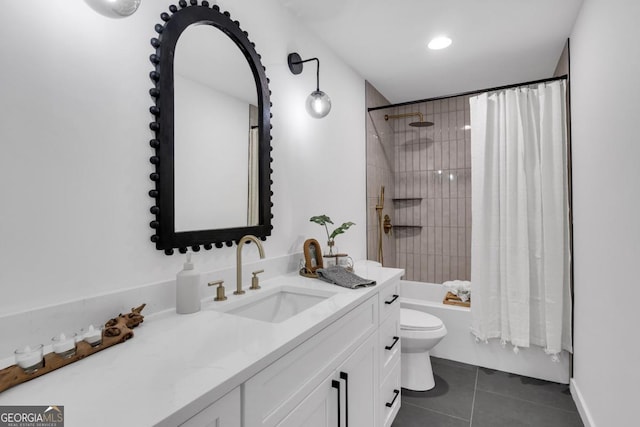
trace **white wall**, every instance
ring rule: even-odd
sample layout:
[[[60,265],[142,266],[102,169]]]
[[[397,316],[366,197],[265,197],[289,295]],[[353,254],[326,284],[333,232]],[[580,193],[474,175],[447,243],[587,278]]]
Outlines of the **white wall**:
[[[152,184],[148,177],[153,170],[147,159],[154,153],[147,142],[153,136],[147,125],[151,121],[148,72],[153,69],[148,59],[153,50],[149,43],[160,15],[171,2],[144,1],[136,15],[119,21],[99,16],[82,1],[42,0],[3,3],[3,24],[0,28],[0,50],[3,58],[0,79],[0,137],[2,152],[0,163],[0,314],[13,312],[170,279],[181,267],[183,256],[167,257],[149,241],[152,200],[146,195]],[[218,1],[222,9],[228,9],[256,45],[271,81],[273,107],[274,231],[264,246],[269,258],[300,251],[305,238],[313,237],[324,242],[323,229],[307,220],[310,216],[325,213],[340,222],[350,220],[359,224],[337,239],[339,248],[358,258],[365,258],[365,158],[364,81],[289,15],[276,0]],[[297,50],[303,58],[317,56],[322,62],[321,88],[331,96],[334,110],[323,120],[311,119],[304,110],[305,97],[315,88],[315,69],[311,63],[300,76],[291,75],[286,64],[287,53]],[[194,259],[203,271],[234,265],[235,247],[195,253]],[[257,259],[257,251],[247,250],[244,260]]]
[[[637,425],[637,400],[640,381],[640,346],[637,329],[640,325],[638,266],[640,259],[640,147],[638,135],[638,121],[640,117],[640,56],[638,52],[640,4],[634,0],[586,0],[572,32],[570,48],[573,150],[574,231],[575,290],[574,383],[588,425],[603,427]]]

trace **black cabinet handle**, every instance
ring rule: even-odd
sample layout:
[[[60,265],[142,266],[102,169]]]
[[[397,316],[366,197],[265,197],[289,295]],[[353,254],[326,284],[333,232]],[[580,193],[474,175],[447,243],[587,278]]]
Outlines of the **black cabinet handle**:
[[[341,403],[340,392],[340,382],[337,380],[332,380],[332,387],[337,389],[338,405],[337,409],[339,410],[337,411],[338,417],[338,421],[337,426],[340,427],[341,425],[341,412],[340,407]]]
[[[398,336],[394,336],[393,338],[394,342],[389,346],[385,346],[386,351],[387,350],[390,350],[396,345],[399,340],[399,338]]]
[[[344,372],[340,372],[340,379],[341,379],[345,381],[345,414],[346,420],[345,427],[348,427],[349,423],[349,406],[348,399],[349,395],[348,388],[348,374]]]
[[[394,294],[393,293],[393,298],[389,301],[385,301],[385,304],[391,304],[396,301],[399,296],[400,295]]]
[[[388,408],[392,407],[395,402],[397,398],[400,393],[401,392],[397,389],[394,389],[394,394],[395,394],[391,402],[387,402],[386,405]]]

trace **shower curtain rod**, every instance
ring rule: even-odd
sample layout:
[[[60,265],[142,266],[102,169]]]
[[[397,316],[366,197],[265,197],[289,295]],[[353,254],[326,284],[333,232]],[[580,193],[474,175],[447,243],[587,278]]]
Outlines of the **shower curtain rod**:
[[[561,76],[543,79],[520,83],[484,89],[476,90],[455,94],[425,99],[418,100],[399,103],[382,106],[368,108],[367,111],[369,112],[377,110],[397,107],[410,105],[439,100],[481,93],[514,88],[522,86],[544,83],[560,80],[566,80],[568,76],[566,74]]]

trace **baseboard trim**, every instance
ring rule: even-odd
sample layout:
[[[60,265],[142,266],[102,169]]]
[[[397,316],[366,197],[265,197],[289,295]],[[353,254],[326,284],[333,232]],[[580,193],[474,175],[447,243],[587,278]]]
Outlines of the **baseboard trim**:
[[[589,411],[586,403],[582,395],[574,378],[570,378],[570,391],[578,411],[583,422],[586,427],[597,427]]]

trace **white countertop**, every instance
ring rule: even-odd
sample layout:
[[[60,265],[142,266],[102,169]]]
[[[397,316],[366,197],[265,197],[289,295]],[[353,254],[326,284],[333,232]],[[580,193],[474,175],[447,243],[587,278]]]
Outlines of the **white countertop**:
[[[381,285],[401,276],[402,270],[377,267],[371,263],[356,264],[355,274],[377,281],[377,286],[353,290],[302,277],[294,273],[262,282],[262,290],[248,291],[246,295],[236,296],[227,288],[228,302],[206,302],[200,312],[188,315],[178,315],[172,310],[145,317],[144,323],[134,330],[134,338],[122,344],[112,347],[58,370],[0,393],[0,405],[65,405],[65,426],[136,426],[159,425],[174,426],[184,421],[233,389],[377,292]],[[333,296],[281,323],[269,323],[215,311],[242,298],[255,298],[259,293],[281,285],[335,292]],[[131,305],[137,305],[144,301],[132,301]]]

